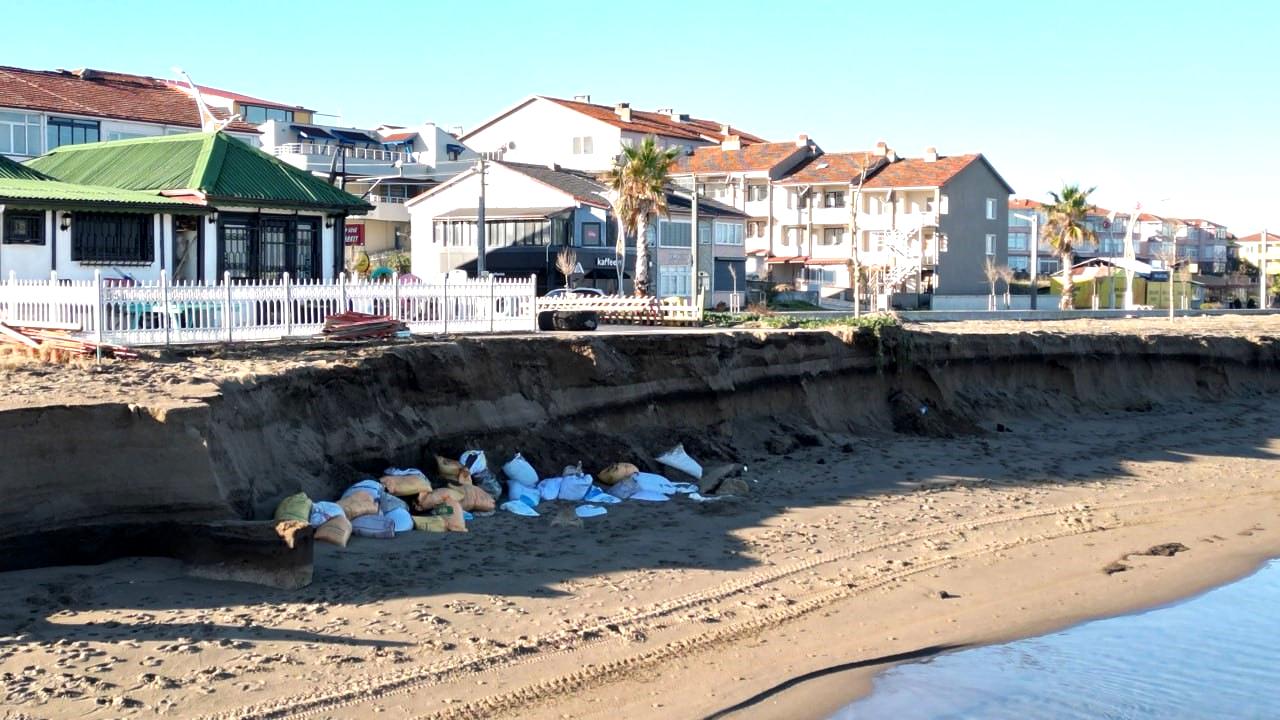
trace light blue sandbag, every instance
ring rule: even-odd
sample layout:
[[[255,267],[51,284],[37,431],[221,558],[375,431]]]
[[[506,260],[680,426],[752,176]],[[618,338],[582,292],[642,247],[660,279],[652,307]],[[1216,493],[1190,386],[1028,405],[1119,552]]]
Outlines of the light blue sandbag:
[[[335,503],[326,501],[317,501],[312,504],[311,512],[309,518],[309,524],[313,527],[318,527],[333,518],[344,514],[342,507]]]
[[[384,539],[395,538],[395,521],[380,513],[358,517],[351,521],[354,535],[363,537]],[[412,526],[412,519],[409,524]]]
[[[412,531],[414,527],[413,519],[406,507],[400,508],[396,508],[389,511],[384,514],[393,524],[394,531],[398,533]]]
[[[517,453],[513,459],[502,466],[503,473],[508,479],[530,487],[537,485],[539,481],[537,474],[534,468],[524,459],[520,453]]]
[[[375,501],[380,501],[385,490],[379,481],[371,479],[366,479],[358,482],[350,487],[341,495],[341,499],[345,499],[353,493],[357,491],[365,491],[371,493]]]

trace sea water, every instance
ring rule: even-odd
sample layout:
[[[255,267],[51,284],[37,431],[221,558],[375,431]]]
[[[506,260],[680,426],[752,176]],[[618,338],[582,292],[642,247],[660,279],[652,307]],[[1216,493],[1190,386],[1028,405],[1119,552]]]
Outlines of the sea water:
[[[1136,614],[1090,622],[1050,635],[952,653],[892,668],[877,678],[871,695],[840,710],[832,720],[931,720],[980,718],[984,720],[1092,720],[1100,718],[1155,720],[1221,718],[1280,718],[1280,563],[1277,559],[1245,579],[1182,602]]]

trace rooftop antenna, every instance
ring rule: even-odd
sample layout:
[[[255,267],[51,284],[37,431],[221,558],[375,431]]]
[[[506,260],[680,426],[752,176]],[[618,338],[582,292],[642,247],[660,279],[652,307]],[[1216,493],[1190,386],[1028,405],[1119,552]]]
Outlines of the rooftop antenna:
[[[170,70],[180,76],[186,81],[191,90],[197,105],[201,123],[201,132],[217,132],[223,129],[235,121],[240,119],[240,115],[234,115],[224,120],[220,120],[213,115],[204,101],[199,89],[189,76],[181,67],[173,66]]]

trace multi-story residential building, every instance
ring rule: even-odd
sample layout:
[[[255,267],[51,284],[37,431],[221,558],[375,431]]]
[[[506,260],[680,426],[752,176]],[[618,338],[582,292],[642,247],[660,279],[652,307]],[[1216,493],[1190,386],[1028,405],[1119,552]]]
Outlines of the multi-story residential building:
[[[1262,241],[1263,233],[1260,232],[1234,239],[1237,256],[1241,261],[1246,262],[1256,268],[1260,266],[1263,253]],[[1280,234],[1266,232],[1266,258],[1268,275],[1275,274],[1280,274]]]
[[[0,66],[0,154],[21,161],[41,155],[60,146],[190,132],[201,129],[201,117],[196,103],[185,87],[171,81],[129,74],[89,69],[44,71]],[[226,129],[229,134],[251,144],[257,144],[258,131],[251,122],[237,121],[229,124]],[[209,109],[215,116],[228,120],[237,105],[226,107],[214,105]],[[294,108],[293,112],[310,117],[303,108]]]
[[[591,103],[588,95],[569,100],[533,95],[459,137],[465,144],[490,158],[544,165],[556,164],[562,167],[590,172],[602,172],[612,167],[623,145],[637,143],[649,136],[654,136],[662,147],[680,147],[687,151],[720,143],[735,135],[743,146],[764,141],[760,138],[720,122],[694,118],[670,109],[652,112],[633,109],[627,102],[609,106]]]
[[[375,208],[367,216],[346,225],[347,256],[362,250],[376,257],[379,253],[410,250],[410,218],[404,203],[430,188],[474,166],[480,156],[462,143],[452,134],[432,123],[413,128],[385,125],[372,129],[345,127],[271,119],[260,125],[263,150],[289,164],[335,182],[354,194],[365,198]]]
[[[1176,225],[1174,238],[1177,256],[1193,265],[1194,271],[1200,274],[1221,275],[1228,271],[1228,249],[1230,234],[1226,226],[1203,219],[1180,219]]]
[[[1008,266],[1021,276],[1029,275],[1032,223],[1026,217],[1034,214],[1039,218],[1040,240],[1037,249],[1038,275],[1048,275],[1061,271],[1061,259],[1045,239],[1043,231],[1047,218],[1043,204],[1034,200],[1015,198],[1009,201],[1009,233]],[[1122,257],[1128,236],[1130,216],[1126,213],[1114,212],[1093,205],[1086,216],[1086,226],[1094,232],[1098,244],[1080,246],[1073,253],[1081,261],[1097,257]]]

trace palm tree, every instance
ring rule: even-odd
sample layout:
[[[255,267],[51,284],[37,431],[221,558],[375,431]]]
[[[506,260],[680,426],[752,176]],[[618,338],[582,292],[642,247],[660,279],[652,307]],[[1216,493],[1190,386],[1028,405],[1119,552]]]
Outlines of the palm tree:
[[[1060,309],[1065,310],[1073,308],[1073,284],[1071,272],[1074,261],[1074,253],[1077,248],[1087,244],[1097,244],[1096,233],[1086,225],[1086,218],[1091,207],[1088,197],[1096,188],[1082,191],[1078,185],[1063,186],[1061,193],[1049,193],[1053,202],[1045,205],[1043,209],[1047,217],[1044,229],[1044,237],[1061,258],[1063,270],[1062,293]]]
[[[654,136],[648,136],[637,146],[622,146],[622,154],[614,167],[599,178],[617,197],[614,209],[621,220],[624,228],[636,236],[637,248],[635,283],[635,295],[642,296],[650,294],[649,253],[644,233],[647,225],[657,217],[667,215],[666,186],[671,165],[680,154],[679,148],[659,149]],[[619,255],[625,257],[625,232],[617,238]]]

